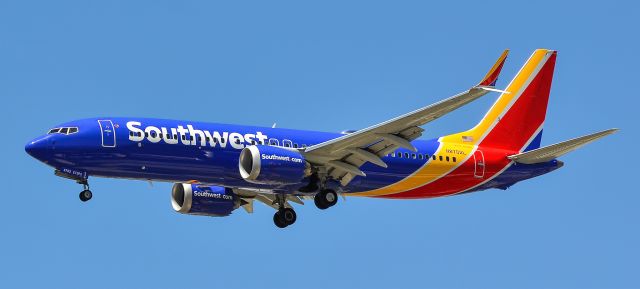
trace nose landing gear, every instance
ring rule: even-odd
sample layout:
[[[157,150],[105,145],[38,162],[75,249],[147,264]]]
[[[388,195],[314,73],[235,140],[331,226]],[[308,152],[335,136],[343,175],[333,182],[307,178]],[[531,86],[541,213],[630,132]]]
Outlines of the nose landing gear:
[[[87,180],[82,180],[84,181],[79,181],[77,182],[83,185],[83,190],[80,192],[79,197],[82,202],[86,202],[90,200],[92,197],[92,193],[90,189],[89,191],[89,185]]]
[[[80,192],[79,197],[82,202],[89,201],[92,197],[92,193],[89,188],[88,177],[87,172],[72,171],[74,172],[68,171],[64,171],[56,169],[54,172],[55,175],[64,178],[72,180],[79,184],[83,185],[83,190]]]

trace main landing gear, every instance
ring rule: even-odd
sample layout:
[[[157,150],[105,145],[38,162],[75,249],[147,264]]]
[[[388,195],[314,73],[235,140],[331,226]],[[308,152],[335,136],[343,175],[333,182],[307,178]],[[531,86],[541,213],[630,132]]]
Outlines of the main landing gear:
[[[277,211],[274,215],[273,220],[275,225],[280,228],[284,228],[296,222],[297,216],[295,212],[292,208],[282,208]]]
[[[79,197],[82,202],[84,202],[89,201],[92,197],[92,193],[90,189],[89,191],[89,185],[87,180],[77,182],[83,185],[83,190],[80,192]]]
[[[276,195],[276,201],[278,204],[279,208],[275,214],[274,213],[273,220],[275,225],[280,228],[284,228],[290,225],[294,224],[297,218],[296,212],[291,208],[285,206],[286,202],[286,198],[284,194]]]
[[[286,202],[286,196],[283,194],[278,194],[275,199],[274,204],[278,203],[278,211],[274,214],[273,219],[275,225],[280,228],[284,228],[290,225],[294,224],[297,218],[296,213],[292,208],[285,206]],[[334,190],[330,189],[323,189],[315,195],[314,200],[315,205],[320,209],[326,209],[333,206],[337,203],[338,199],[338,195]]]
[[[323,189],[315,195],[314,200],[316,207],[323,210],[333,206],[337,203],[338,199],[338,195],[337,194],[334,190],[328,189]]]

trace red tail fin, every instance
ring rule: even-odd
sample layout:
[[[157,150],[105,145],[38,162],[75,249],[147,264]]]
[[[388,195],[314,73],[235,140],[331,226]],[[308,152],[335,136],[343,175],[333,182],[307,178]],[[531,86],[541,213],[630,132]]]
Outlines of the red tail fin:
[[[537,49],[506,88],[507,93],[501,95],[477,126],[468,131],[445,137],[447,141],[462,142],[517,151],[522,151],[534,140],[539,141],[538,135],[541,131],[545,118],[549,94],[554,71],[556,56],[556,51]]]

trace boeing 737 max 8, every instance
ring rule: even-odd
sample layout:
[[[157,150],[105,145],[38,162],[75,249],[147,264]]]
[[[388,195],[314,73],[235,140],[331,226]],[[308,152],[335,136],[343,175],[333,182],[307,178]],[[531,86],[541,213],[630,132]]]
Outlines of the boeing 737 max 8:
[[[226,216],[241,207],[251,214],[256,200],[276,209],[273,219],[277,226],[283,228],[296,222],[296,214],[291,205],[311,198],[319,209],[326,209],[336,204],[339,195],[399,199],[433,198],[473,192],[492,188],[505,189],[518,182],[554,171],[564,164],[557,158],[586,144],[616,131],[611,129],[540,148],[544,121],[556,60],[556,51],[540,49],[535,51],[504,90],[495,89],[495,85],[508,53],[504,52],[479,84],[457,95],[390,120],[356,131],[332,133],[261,127],[130,117],[104,117],[78,120],[59,125],[27,144],[25,150],[33,157],[54,168],[56,175],[73,180],[84,186],[79,198],[85,202],[93,197],[89,187],[89,177],[101,177],[174,182],[171,194],[173,208],[180,213],[211,216]],[[430,139],[419,139],[423,134],[422,126],[490,92],[502,93],[477,125],[466,131]]]

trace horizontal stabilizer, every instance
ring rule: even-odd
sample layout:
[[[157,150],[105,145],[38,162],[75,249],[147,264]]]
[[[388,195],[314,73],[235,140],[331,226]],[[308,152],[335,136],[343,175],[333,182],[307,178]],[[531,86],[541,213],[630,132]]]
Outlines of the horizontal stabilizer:
[[[607,130],[584,136],[562,142],[515,155],[508,156],[508,158],[518,163],[531,164],[547,162],[557,158],[565,154],[612,133],[616,132],[619,129],[611,129]]]

